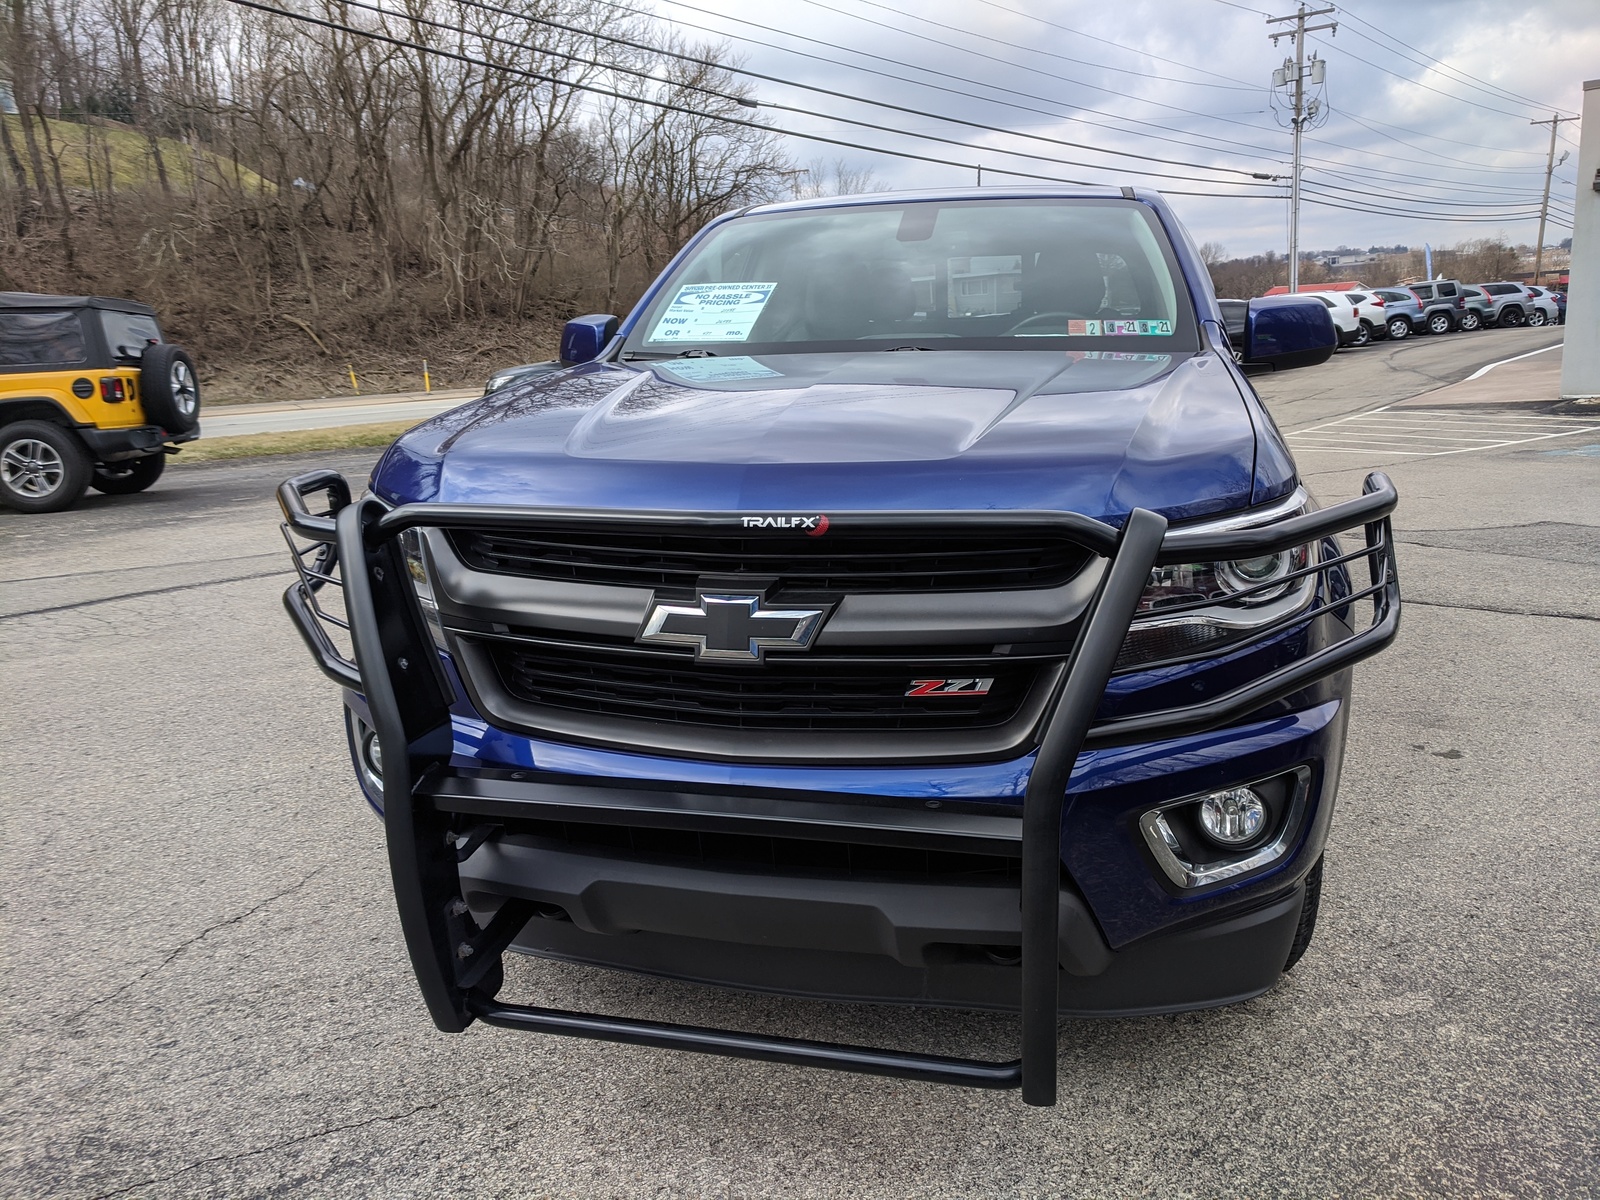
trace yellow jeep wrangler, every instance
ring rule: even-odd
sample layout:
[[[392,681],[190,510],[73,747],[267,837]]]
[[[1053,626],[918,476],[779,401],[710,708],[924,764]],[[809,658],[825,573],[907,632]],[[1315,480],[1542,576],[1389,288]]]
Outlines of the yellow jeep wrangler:
[[[184,350],[165,341],[152,308],[138,302],[97,297],[0,293],[0,504],[31,514],[57,511],[73,506],[90,486],[109,495],[144,491],[160,477],[167,455],[199,435],[200,398],[194,362]]]

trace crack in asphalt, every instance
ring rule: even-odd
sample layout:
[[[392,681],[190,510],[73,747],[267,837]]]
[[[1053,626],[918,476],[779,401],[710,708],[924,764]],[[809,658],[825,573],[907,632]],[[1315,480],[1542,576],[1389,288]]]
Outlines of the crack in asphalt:
[[[65,1026],[75,1026],[97,1008],[118,998],[137,985],[165,968],[190,948],[217,931],[239,923],[261,911],[269,905],[296,892],[325,870],[326,866],[319,866],[296,882],[266,897],[246,910],[204,928],[181,943],[135,977],[116,987],[113,991],[65,1017],[61,1023]]]
[[[1584,560],[1523,552],[1508,549],[1470,546],[1461,546],[1410,538],[1396,537],[1396,544],[1443,550],[1456,553],[1497,557],[1512,557],[1550,563],[1569,563],[1579,566],[1593,565]]]
[[[425,1104],[418,1105],[404,1112],[392,1114],[381,1114],[362,1120],[329,1127],[254,1149],[200,1159],[171,1172],[93,1195],[89,1200],[105,1200],[137,1190],[168,1182],[192,1171],[208,1166],[240,1160],[314,1141],[339,1133],[383,1123],[404,1121],[425,1112],[436,1110],[442,1105],[464,1093],[460,1093]]]
[[[224,562],[281,557],[282,551],[277,551],[228,556],[213,559],[189,560],[173,563],[143,563],[122,567],[34,576],[0,579],[0,585],[66,579],[83,578],[95,575],[118,574],[133,571],[159,570],[195,566],[203,566]]]
[[[1430,601],[1405,598],[1401,603],[1405,605],[1484,612],[1488,613],[1592,622],[1600,622],[1600,616],[1585,614],[1508,608],[1484,605]]]
[[[0,614],[0,621],[10,620],[23,617],[69,611],[124,600],[186,591],[234,582],[275,577],[285,577],[292,573],[288,567],[277,570],[229,577],[161,588],[141,590],[36,609]]]

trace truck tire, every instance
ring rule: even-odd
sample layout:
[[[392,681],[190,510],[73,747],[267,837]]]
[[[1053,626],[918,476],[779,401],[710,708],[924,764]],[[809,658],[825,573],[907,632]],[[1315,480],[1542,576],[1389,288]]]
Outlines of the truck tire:
[[[28,513],[48,513],[68,509],[80,499],[90,484],[93,466],[85,447],[70,430],[45,421],[20,421],[0,428],[0,503],[17,511]]]
[[[1283,969],[1285,973],[1292,969],[1307,950],[1313,938],[1320,901],[1323,878],[1323,858],[1319,857],[1306,878],[1302,909],[1294,938]]]
[[[148,346],[143,352],[140,382],[141,399],[147,419],[173,434],[194,433],[199,428],[200,394],[194,362],[179,346],[161,343]]]
[[[90,486],[102,493],[110,495],[123,495],[132,494],[145,490],[155,483],[162,475],[167,457],[166,453],[157,453],[137,458],[106,464],[95,464]]]
[[[1398,315],[1387,322],[1388,337],[1393,340],[1403,340],[1413,332],[1409,319]]]

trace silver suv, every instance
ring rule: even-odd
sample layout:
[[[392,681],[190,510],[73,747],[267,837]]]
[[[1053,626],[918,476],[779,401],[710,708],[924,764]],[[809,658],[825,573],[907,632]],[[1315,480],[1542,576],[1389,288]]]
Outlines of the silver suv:
[[[1437,279],[1408,285],[1409,289],[1421,303],[1423,308],[1423,325],[1430,333],[1439,334],[1456,331],[1461,313],[1465,307],[1463,287],[1459,281]]]
[[[1530,301],[1527,288],[1523,284],[1508,282],[1478,284],[1491,304],[1491,324],[1501,327],[1514,327],[1535,322],[1534,314],[1539,311]],[[1536,319],[1538,324],[1544,324],[1544,316],[1541,312]]]
[[[1383,301],[1385,335],[1392,340],[1400,340],[1424,329],[1424,309],[1418,298],[1409,291],[1399,288],[1376,289],[1373,295]]]

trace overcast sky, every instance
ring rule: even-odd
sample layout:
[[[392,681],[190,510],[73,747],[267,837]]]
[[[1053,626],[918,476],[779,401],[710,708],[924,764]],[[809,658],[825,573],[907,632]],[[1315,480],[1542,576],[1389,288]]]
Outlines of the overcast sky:
[[[647,0],[688,38],[710,42],[716,29],[755,72],[1003,129],[992,133],[759,80],[754,83],[759,99],[952,140],[956,146],[783,111],[768,114],[781,127],[985,168],[985,183],[1028,182],[998,174],[1001,168],[1071,179],[1220,194],[1229,198],[1173,195],[1173,203],[1198,240],[1220,242],[1235,256],[1287,247],[1287,204],[1263,195],[1283,186],[1250,180],[1249,172],[1287,175],[1291,146],[1281,99],[1269,87],[1271,73],[1294,50],[1289,38],[1272,47],[1265,16],[1293,13],[1294,5],[1246,0],[769,0]],[[1592,0],[1546,0],[1532,5],[1478,0],[1357,0],[1332,14],[1340,29],[1311,36],[1307,48],[1326,59],[1326,84],[1310,90],[1325,110],[1306,138],[1308,193],[1358,212],[1307,203],[1302,209],[1302,249],[1380,244],[1441,245],[1502,233],[1514,243],[1533,243],[1544,165],[1550,132],[1529,121],[1580,112],[1583,79],[1600,77],[1600,4]],[[793,140],[788,145],[798,161],[839,156],[895,188],[974,183],[972,170]],[[1555,174],[1549,244],[1568,236],[1579,125],[1562,124],[1556,150],[1572,156]],[[1015,135],[1080,143],[1085,149]]]

